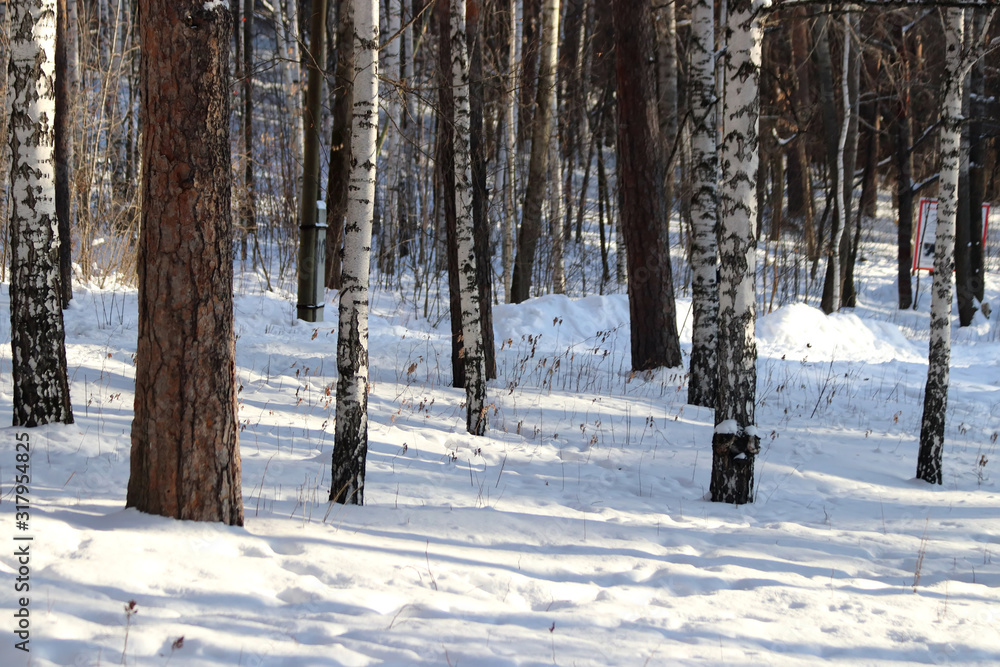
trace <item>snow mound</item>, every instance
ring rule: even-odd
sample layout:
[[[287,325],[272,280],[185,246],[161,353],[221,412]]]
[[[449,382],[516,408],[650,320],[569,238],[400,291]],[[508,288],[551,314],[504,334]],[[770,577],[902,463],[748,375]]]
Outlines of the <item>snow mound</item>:
[[[892,361],[920,362],[925,358],[925,352],[917,349],[894,324],[862,319],[853,313],[835,313],[827,316],[820,309],[803,304],[791,304],[759,319],[757,323],[757,336],[763,354],[813,360],[845,360],[878,363]]]

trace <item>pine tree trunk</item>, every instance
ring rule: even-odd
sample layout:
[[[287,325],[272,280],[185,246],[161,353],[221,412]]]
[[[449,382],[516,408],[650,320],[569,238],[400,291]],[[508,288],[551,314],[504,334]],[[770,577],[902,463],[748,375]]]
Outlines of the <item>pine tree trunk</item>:
[[[713,437],[713,465],[710,489],[712,501],[740,504],[753,501],[753,476],[755,455],[760,451],[755,424],[756,368],[755,319],[755,249],[754,226],[757,208],[755,184],[758,165],[759,70],[761,59],[762,28],[753,11],[757,3],[746,0],[731,0],[726,28],[728,43],[725,57],[722,162],[722,175],[720,191],[720,286],[718,386],[715,416],[716,428]]]
[[[13,425],[30,427],[53,422],[73,423],[66,364],[59,255],[60,249],[56,203],[54,152],[54,129],[50,123],[55,113],[55,84],[56,0],[35,0],[8,4],[11,25],[8,78],[9,103],[8,136],[11,151],[9,243],[10,269],[10,307],[13,386]]]
[[[809,33],[805,7],[796,7],[793,13],[793,21],[790,27],[793,77],[795,84],[793,99],[797,117],[803,119],[804,124],[796,128],[798,135],[788,153],[788,167],[786,171],[788,180],[787,203],[789,217],[802,220],[808,259],[814,259],[816,255],[816,243],[813,216],[813,193],[810,175],[811,169],[808,157],[807,144],[809,134],[807,124],[812,105],[809,71]]]
[[[716,399],[719,292],[717,280],[718,180],[718,157],[716,146],[715,40],[713,8],[711,0],[695,0],[692,6],[692,29],[690,45],[689,96],[692,109],[692,193],[691,200],[692,240],[691,249],[693,322],[688,404],[714,408]]]
[[[655,70],[649,58],[655,44],[653,30],[651,4],[649,0],[614,0],[612,7],[614,13],[618,115],[618,170],[622,204],[620,218],[627,252],[628,288],[631,329],[631,358],[633,370],[644,370],[660,367],[674,367],[681,364],[668,242],[665,233],[667,211],[665,198],[664,173],[666,159],[663,155],[655,91]]]
[[[69,68],[70,30],[68,22],[67,0],[58,0],[56,16],[55,67],[55,111],[53,125],[54,136],[55,188],[55,206],[58,223],[60,280],[61,286],[61,306],[66,309],[72,298],[72,252],[70,180],[73,167],[73,144],[68,119],[75,116],[75,89],[73,85],[73,70]]]
[[[378,0],[354,0],[354,97],[351,139],[352,159],[341,281],[337,359],[339,376],[337,386],[337,414],[330,499],[343,504],[364,504],[365,468],[368,444],[368,330],[369,280],[376,177],[376,149],[378,126]]]
[[[658,107],[662,149],[666,159],[664,173],[664,195],[667,217],[663,222],[662,232],[669,247],[669,229],[674,197],[674,178],[679,150],[675,151],[675,143],[678,139],[678,76],[676,34],[676,2],[666,2],[656,11],[657,71]]]
[[[135,415],[132,427],[131,471],[126,504],[141,511],[181,519],[242,525],[243,513],[235,379],[232,245],[229,56],[231,13],[221,5],[206,10],[200,0],[145,0],[140,11],[141,76],[144,83],[141,114],[143,127],[141,224],[138,265],[139,309],[136,373]]]
[[[256,233],[254,160],[253,155],[254,132],[253,127],[254,29],[254,0],[244,0],[243,21],[243,70],[242,94],[243,110],[242,120],[244,163],[244,195],[241,200],[240,213],[240,222],[244,249],[246,245],[245,236]]]
[[[954,265],[955,228],[958,204],[958,185],[961,155],[962,100],[964,79],[961,60],[964,30],[963,10],[949,7],[944,15],[945,53],[944,89],[940,128],[940,156],[941,162],[932,290],[928,373],[925,387],[916,478],[935,484],[942,484],[942,455],[944,439],[951,344],[952,281]]]
[[[913,303],[913,297],[911,277],[912,263],[913,209],[913,200],[912,173],[913,165],[911,129],[911,119],[908,106],[901,101],[895,124],[894,151],[896,166],[897,194],[897,281],[898,307],[902,310],[909,309]]]
[[[984,134],[984,123],[988,115],[986,102],[985,75],[985,59],[980,59],[972,66],[969,82],[971,98],[968,130],[969,134],[969,190],[968,205],[970,216],[969,258],[973,296],[982,303],[984,299],[984,261],[982,207],[985,197],[985,180],[988,138]],[[983,28],[985,17],[983,10],[972,9],[972,35],[979,35]]]
[[[354,0],[336,0],[338,4],[336,93],[332,114],[333,121],[328,172],[327,203],[328,238],[326,248],[326,286],[331,289],[341,289],[341,270],[343,258],[344,227],[348,204],[349,181],[351,177],[351,130],[354,96]]]
[[[403,25],[400,49],[401,75],[401,91],[404,111],[401,118],[400,131],[402,136],[403,152],[400,163],[398,208],[399,226],[399,254],[401,258],[411,256],[417,228],[416,147],[418,127],[417,96],[408,89],[414,84],[414,63],[415,57],[414,32],[411,23],[411,4],[404,2],[402,18]]]
[[[475,254],[477,258],[477,282],[479,293],[479,317],[482,337],[481,348],[486,379],[496,378],[495,342],[493,328],[493,276],[491,262],[491,225],[488,217],[487,164],[484,131],[484,102],[483,39],[480,15],[481,0],[468,0],[466,29],[469,59],[470,149],[472,161],[471,165]]]
[[[532,126],[532,144],[526,190],[511,287],[511,301],[516,304],[525,301],[530,295],[534,257],[541,231],[542,207],[546,191],[550,136],[552,123],[551,92],[555,84],[559,28],[559,0],[545,0],[543,5],[541,51],[535,110],[531,120]]]
[[[960,144],[960,160],[957,198],[959,203],[956,211],[955,234],[954,267],[955,293],[958,310],[960,327],[971,326],[976,310],[972,281],[972,270],[970,253],[973,212],[970,205],[969,154],[969,125],[963,123]],[[963,87],[962,110],[962,118],[969,118],[970,109],[969,88],[969,79],[967,75]]]

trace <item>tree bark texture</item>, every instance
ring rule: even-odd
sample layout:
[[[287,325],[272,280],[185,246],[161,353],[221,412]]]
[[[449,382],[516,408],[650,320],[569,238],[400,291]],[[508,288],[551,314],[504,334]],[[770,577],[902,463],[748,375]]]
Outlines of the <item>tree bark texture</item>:
[[[759,74],[761,59],[762,28],[754,13],[762,3],[749,0],[735,0],[730,3],[726,27],[727,47],[724,63],[724,83],[722,174],[720,193],[720,286],[718,386],[715,415],[716,431],[713,436],[713,467],[710,488],[712,501],[740,504],[752,502],[754,459],[760,447],[755,427],[756,367],[755,320],[755,262],[756,180],[758,165]]]
[[[962,48],[964,31],[963,10],[949,7],[945,13],[945,66],[940,135],[940,175],[931,306],[928,374],[925,386],[916,477],[933,484],[942,484],[942,461],[949,380],[955,232],[958,203],[958,183],[960,166],[963,86],[965,77],[962,68]]]
[[[142,192],[138,267],[139,305],[135,408],[127,505],[148,513],[189,520],[214,521],[241,526],[243,511],[234,367],[233,282],[229,76],[230,13],[220,4],[207,10],[200,0],[144,0],[140,7],[142,103]]]
[[[717,279],[718,181],[718,157],[716,142],[715,40],[713,3],[709,0],[694,0],[692,7],[692,30],[690,48],[689,96],[692,109],[692,192],[691,199],[692,239],[691,249],[693,321],[688,403],[706,407],[714,407],[716,397],[719,293]]]
[[[542,207],[546,193],[550,135],[552,122],[551,91],[555,83],[559,28],[560,0],[544,0],[542,18],[541,51],[535,110],[531,117],[532,141],[527,184],[511,285],[511,303],[520,303],[528,299],[530,295],[534,258],[541,229]]]
[[[378,125],[378,74],[379,0],[354,0],[354,97],[351,139],[351,168],[341,281],[337,358],[339,376],[337,386],[337,414],[330,500],[346,504],[363,504],[368,439],[367,418],[368,390],[368,332],[369,280],[376,177],[376,149]]]
[[[488,193],[486,144],[484,132],[485,83],[484,79],[482,22],[480,18],[482,0],[467,0],[467,39],[469,59],[470,147],[471,160],[474,236],[477,261],[477,279],[479,294],[479,309],[483,361],[487,380],[496,378],[495,338],[493,328],[493,276],[491,264],[491,225],[488,217],[489,197]]]
[[[468,433],[475,435],[484,435],[486,427],[486,381],[482,347],[482,335],[480,323],[480,299],[474,238],[472,164],[470,141],[470,127],[471,123],[468,48],[466,30],[466,0],[450,0],[451,30],[451,52],[454,111],[453,139],[455,166],[456,238],[461,297],[461,311]]]
[[[68,121],[74,115],[75,95],[74,74],[76,69],[69,66],[70,52],[76,46],[70,41],[71,31],[69,20],[67,0],[58,0],[56,17],[57,29],[55,48],[55,107],[54,123],[55,198],[59,240],[59,260],[62,308],[66,308],[72,299],[72,214],[70,181],[73,167],[73,152],[72,131]]]
[[[62,308],[62,285],[59,262],[60,249],[56,203],[54,154],[56,0],[32,0],[8,5],[11,23],[8,76],[9,126],[8,136],[11,149],[9,242],[10,266],[10,303],[13,392],[13,425],[30,427],[53,422],[73,423],[67,375]]]
[[[328,172],[327,209],[328,238],[326,248],[326,287],[338,290],[341,286],[341,272],[344,232],[344,224],[348,203],[348,184],[351,172],[351,129],[354,95],[354,0],[336,0],[338,4],[336,91],[332,113],[333,119]]]
[[[614,0],[612,7],[614,13],[618,110],[618,151],[619,185],[622,197],[620,218],[627,250],[632,369],[637,370],[679,366],[682,362],[677,328],[668,240],[663,232],[667,214],[663,176],[666,159],[663,155],[655,92],[655,69],[648,56],[655,47],[650,0]]]

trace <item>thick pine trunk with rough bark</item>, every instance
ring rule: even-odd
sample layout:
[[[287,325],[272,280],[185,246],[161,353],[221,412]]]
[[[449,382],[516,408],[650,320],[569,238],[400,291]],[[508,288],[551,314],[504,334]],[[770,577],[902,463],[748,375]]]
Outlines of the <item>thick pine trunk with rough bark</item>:
[[[60,249],[56,203],[54,154],[56,0],[33,0],[9,4],[11,27],[8,76],[9,114],[8,136],[11,149],[9,242],[10,268],[10,304],[13,392],[13,425],[30,427],[53,422],[73,423],[66,364],[59,255]]]
[[[460,291],[467,416],[466,430],[473,435],[484,435],[486,426],[486,410],[485,405],[486,381],[482,347],[482,334],[480,324],[480,300],[474,239],[473,210],[472,160],[470,144],[470,100],[469,67],[466,28],[466,0],[450,0],[452,77],[454,109],[453,141],[455,166],[456,236]]]
[[[668,242],[665,233],[667,211],[663,174],[666,160],[661,151],[662,146],[655,93],[655,70],[649,55],[655,47],[650,0],[613,0],[612,9],[614,14],[618,113],[618,167],[621,198],[620,217],[627,252],[629,305],[631,328],[631,358],[633,371],[678,366],[682,362],[677,328]]]
[[[378,125],[378,0],[354,0],[354,96],[351,144],[352,155],[341,281],[337,358],[339,376],[337,386],[337,413],[330,499],[343,504],[363,504],[368,440],[367,417],[368,391],[368,330],[369,280],[376,177],[376,149]]]
[[[756,372],[755,315],[755,266],[756,178],[758,167],[759,72],[761,60],[762,29],[754,10],[767,3],[748,0],[735,0],[730,3],[726,28],[727,42],[723,79],[725,83],[723,113],[722,174],[720,190],[720,285],[718,385],[713,442],[713,464],[710,489],[712,501],[740,504],[753,501],[754,459],[760,448],[755,423]]]
[[[542,13],[542,30],[540,63],[537,83],[536,106],[531,118],[532,142],[527,183],[511,286],[511,303],[521,303],[530,297],[534,257],[541,231],[542,208],[546,192],[550,137],[552,124],[551,91],[555,83],[558,44],[560,0],[545,0]]]
[[[958,187],[961,151],[962,95],[964,76],[962,69],[962,50],[964,30],[963,10],[951,7],[944,13],[945,51],[945,67],[940,132],[940,173],[931,306],[928,374],[925,386],[916,477],[933,484],[942,484],[942,465],[951,344],[952,283],[954,264],[955,229],[958,204]]]
[[[692,302],[693,318],[688,403],[706,407],[714,407],[717,381],[718,306],[717,259],[718,201],[718,155],[716,149],[716,106],[713,2],[709,0],[696,0],[692,6],[692,29],[690,47],[689,95],[692,109],[692,192],[690,205],[692,225],[691,262],[692,270]]]
[[[145,512],[181,519],[243,524],[243,512],[236,398],[232,282],[233,278],[229,77],[230,12],[221,4],[207,10],[200,0],[145,0],[140,7],[141,76],[143,81],[142,206],[138,266],[139,308],[135,405],[127,505]]]

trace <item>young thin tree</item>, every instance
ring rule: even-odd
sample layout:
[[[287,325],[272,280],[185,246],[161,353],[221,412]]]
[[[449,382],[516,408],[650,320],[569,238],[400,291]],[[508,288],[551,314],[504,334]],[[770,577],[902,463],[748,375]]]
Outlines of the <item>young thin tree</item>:
[[[984,35],[972,34],[973,46],[966,52],[962,51],[965,31],[963,9],[953,7],[942,10],[945,36],[945,64],[940,131],[940,174],[932,292],[928,373],[925,388],[916,477],[933,484],[942,484],[942,459],[948,392],[951,339],[952,282],[954,266],[955,229],[958,205],[958,182],[962,152],[961,147],[963,89],[965,77],[981,50],[977,46]],[[986,23],[989,27],[994,9]]]
[[[620,217],[627,252],[632,368],[636,370],[679,366],[682,361],[677,327],[668,239],[664,231],[667,224],[667,206],[664,181],[665,156],[663,156],[655,92],[655,66],[648,55],[656,49],[650,0],[614,0],[612,4],[615,37],[618,114],[618,165],[621,202]]]
[[[70,181],[72,174],[73,152],[72,131],[68,121],[73,115],[76,89],[75,80],[76,69],[74,56],[71,52],[75,47],[73,37],[76,27],[69,24],[68,0],[58,0],[56,17],[57,29],[55,49],[56,78],[55,83],[54,148],[55,172],[55,198],[59,237],[59,258],[62,306],[66,308],[72,298],[71,211]]]
[[[242,526],[243,514],[235,380],[232,243],[229,54],[232,15],[224,5],[192,0],[141,0],[140,13],[142,100],[142,202],[138,268],[139,307],[135,404],[132,431],[131,467],[126,504],[141,511],[185,520],[216,521]]]
[[[688,403],[714,408],[717,378],[718,300],[717,265],[718,157],[716,147],[716,118],[714,10],[711,0],[695,0],[691,8],[692,27],[690,49],[689,97],[692,107],[692,194],[691,198],[692,242],[691,247],[693,324]]]
[[[338,372],[336,421],[330,499],[343,504],[363,504],[368,440],[367,417],[368,391],[368,330],[369,280],[376,177],[376,149],[378,125],[378,72],[379,0],[354,0],[354,97],[351,142],[352,157],[341,281],[337,351]]]
[[[531,118],[532,141],[527,184],[511,285],[511,302],[520,303],[529,298],[531,286],[534,257],[541,232],[542,209],[546,188],[552,118],[551,92],[554,86],[557,61],[560,9],[560,0],[544,0],[542,18],[541,52],[535,110]]]
[[[759,447],[754,414],[756,389],[755,298],[755,264],[756,180],[758,164],[759,71],[761,60],[762,29],[756,10],[770,3],[766,0],[732,0],[726,26],[727,46],[725,55],[722,160],[722,178],[720,190],[720,286],[718,377],[713,445],[713,464],[710,489],[712,501],[740,504],[752,502],[754,459]]]
[[[469,64],[466,31],[466,0],[450,0],[452,77],[454,108],[453,140],[455,171],[456,223],[456,237],[459,265],[461,315],[465,369],[465,382],[468,432],[474,435],[484,435],[486,426],[486,411],[485,407],[486,379],[482,348],[482,334],[480,324],[480,299],[477,275],[477,259],[474,246],[472,174],[472,160],[470,146],[470,101]]]
[[[9,241],[10,247],[10,303],[13,392],[13,425],[30,427],[53,422],[73,423],[66,363],[59,254],[60,248],[55,197],[54,153],[56,0],[32,0],[8,4],[11,24],[8,77],[9,103],[9,139],[11,152]]]

